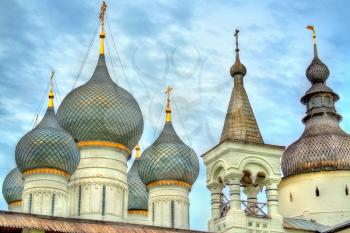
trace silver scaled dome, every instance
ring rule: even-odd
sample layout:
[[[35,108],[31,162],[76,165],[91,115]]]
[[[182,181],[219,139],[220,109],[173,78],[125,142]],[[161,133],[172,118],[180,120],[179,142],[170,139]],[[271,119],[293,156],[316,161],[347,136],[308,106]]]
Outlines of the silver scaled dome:
[[[301,102],[307,106],[307,114],[302,121],[305,123],[305,129],[300,138],[286,149],[282,157],[282,170],[285,177],[302,173],[333,170],[350,170],[350,136],[340,128],[339,123],[342,117],[336,113],[335,102],[339,99],[338,95],[330,88],[325,83],[329,75],[329,71],[326,65],[323,64],[318,57],[317,52],[316,43],[314,46],[315,54],[314,58],[306,72],[306,76],[312,84],[312,86],[301,99]]]
[[[182,142],[176,133],[174,129],[171,121],[167,121],[158,139],[148,148],[143,152],[140,161],[139,175],[144,184],[148,184],[155,181],[164,180],[176,180],[185,182],[191,185],[194,183],[198,176],[199,170],[199,162],[196,154],[193,149],[192,149]]]
[[[100,54],[99,60],[93,75],[87,83],[75,89],[66,96],[62,102],[58,110],[57,116],[60,123],[74,138],[77,142],[84,141],[106,141],[121,144],[132,150],[141,137],[143,130],[143,117],[139,106],[133,96],[125,90],[114,83],[111,78],[107,69],[104,55]]]
[[[132,166],[128,172],[127,177],[128,187],[129,191],[128,202],[128,210],[143,210],[147,211],[148,209],[148,201],[149,197],[146,186],[145,185],[141,180],[141,179],[139,175],[139,162],[140,164],[138,151],[136,151],[136,156]],[[139,150],[139,147],[136,147],[136,150]]]
[[[2,191],[4,198],[8,204],[18,201],[22,201],[23,186],[24,188],[22,174],[19,170],[18,168],[14,168],[6,177],[3,184]]]
[[[74,139],[61,127],[56,118],[54,107],[48,107],[45,115],[40,123],[32,130],[20,139],[16,147],[16,164],[22,173],[28,170],[39,168],[53,168],[72,174],[76,169],[80,160],[80,154]]]

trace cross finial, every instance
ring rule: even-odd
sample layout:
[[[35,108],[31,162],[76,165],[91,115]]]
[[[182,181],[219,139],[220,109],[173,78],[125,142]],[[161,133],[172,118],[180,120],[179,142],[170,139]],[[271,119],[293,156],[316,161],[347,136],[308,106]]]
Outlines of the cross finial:
[[[238,38],[239,30],[237,29],[236,28],[234,36],[236,40],[236,50],[235,48],[236,55],[236,59],[239,60],[239,53]]]
[[[102,26],[102,31],[104,31],[104,22],[106,10],[107,6],[105,2],[106,1],[103,1],[101,7],[100,14],[100,18]]]
[[[314,57],[317,58],[318,56],[316,41],[316,31],[314,27],[315,26],[310,25],[309,24],[306,28],[312,31],[313,38],[314,52]]]
[[[104,54],[104,40],[105,36],[104,25],[106,10],[107,6],[105,2],[106,1],[103,1],[101,6],[100,15],[101,24],[102,26],[100,36],[100,54]]]
[[[171,115],[170,100],[170,96],[173,89],[172,87],[168,86],[165,92],[166,95],[167,93],[167,101],[166,116],[166,122],[170,122],[171,120]]]
[[[238,45],[238,38],[239,30],[237,29],[236,28],[234,36],[236,37],[236,52],[240,51],[239,50]]]

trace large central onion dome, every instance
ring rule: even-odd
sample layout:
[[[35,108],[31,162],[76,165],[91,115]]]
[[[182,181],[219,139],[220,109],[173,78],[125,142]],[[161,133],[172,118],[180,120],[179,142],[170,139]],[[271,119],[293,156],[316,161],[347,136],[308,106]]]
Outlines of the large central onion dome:
[[[199,171],[199,162],[196,153],[179,138],[174,129],[171,120],[170,100],[168,96],[168,106],[166,111],[167,115],[165,125],[160,135],[152,145],[143,152],[140,161],[139,174],[144,184],[148,185],[153,182],[162,180],[179,181],[185,182],[190,186],[196,181]]]
[[[60,123],[75,139],[78,143],[85,141],[97,141],[117,143],[132,150],[141,137],[143,130],[143,117],[139,106],[133,96],[113,82],[108,72],[105,60],[105,56],[102,53],[99,58],[97,66],[90,80],[85,84],[75,89],[66,96],[62,102],[58,110],[57,116]]]
[[[128,204],[128,210],[142,210],[147,211],[148,209],[148,200],[149,196],[145,185],[141,180],[138,171],[139,171],[140,147],[137,145],[135,149],[136,150],[136,154],[135,159],[132,166],[128,172],[127,177],[128,187],[129,191]]]
[[[22,200],[23,186],[24,187],[23,181],[23,177],[21,173],[18,168],[14,168],[6,177],[3,184],[2,191],[4,198],[8,204],[14,203]]]
[[[41,122],[31,131],[21,138],[16,147],[16,164],[22,173],[35,169],[42,168],[51,168],[65,173],[72,174],[76,169],[80,160],[80,154],[74,139],[61,127],[56,118],[53,103],[53,92],[51,88],[49,99],[49,106]]]
[[[326,85],[326,81],[329,75],[329,71],[327,67],[318,57],[314,33],[314,56],[313,60],[307,69],[306,75],[312,86],[301,99],[301,102],[307,106],[307,114],[302,121],[305,123],[305,130],[299,139],[287,148],[282,157],[282,170],[285,177],[302,173],[318,171],[339,170],[350,170],[350,136],[340,128],[339,123],[341,116],[336,112],[335,103],[339,97],[333,90]]]

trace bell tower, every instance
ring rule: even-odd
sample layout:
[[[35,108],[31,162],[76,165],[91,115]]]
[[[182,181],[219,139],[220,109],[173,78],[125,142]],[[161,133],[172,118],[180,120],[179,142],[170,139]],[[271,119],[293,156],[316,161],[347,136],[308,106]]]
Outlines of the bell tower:
[[[235,29],[236,61],[231,68],[230,73],[234,81],[234,86],[228,108],[219,144],[202,155],[207,171],[207,186],[211,193],[211,218],[208,224],[208,230],[216,232],[247,232],[251,230],[282,232],[282,218],[278,212],[278,201],[277,186],[281,178],[280,165],[280,160],[284,147],[265,144],[262,137],[245,89],[243,80],[247,72],[246,67],[241,63],[239,53],[238,40],[239,30]],[[257,197],[260,192],[265,192],[266,200],[258,200]],[[225,197],[222,189],[229,188],[229,197]],[[247,200],[243,200],[242,192],[247,196]]]

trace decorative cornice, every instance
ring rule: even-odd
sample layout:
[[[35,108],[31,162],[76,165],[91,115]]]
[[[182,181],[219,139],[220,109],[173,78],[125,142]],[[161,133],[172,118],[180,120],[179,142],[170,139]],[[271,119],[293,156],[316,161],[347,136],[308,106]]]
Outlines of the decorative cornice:
[[[148,216],[148,211],[144,210],[128,210],[128,214],[132,214],[141,215]]]
[[[186,182],[177,180],[160,180],[152,182],[148,184],[147,183],[147,188],[150,188],[159,186],[170,185],[174,185],[187,188],[190,189],[192,185]]]
[[[70,174],[64,171],[58,169],[50,168],[36,168],[34,169],[30,169],[23,172],[23,175],[24,177],[29,175],[38,174],[53,174],[63,176],[68,179],[70,178]]]
[[[111,142],[107,141],[81,141],[77,143],[77,145],[79,148],[84,147],[93,146],[97,147],[96,146],[110,147],[119,149],[128,153],[129,156],[131,153],[130,149],[126,146],[122,144],[118,143]]]
[[[9,208],[13,208],[18,207],[22,205],[22,200],[16,200],[18,201],[13,201],[8,204],[8,206]]]

